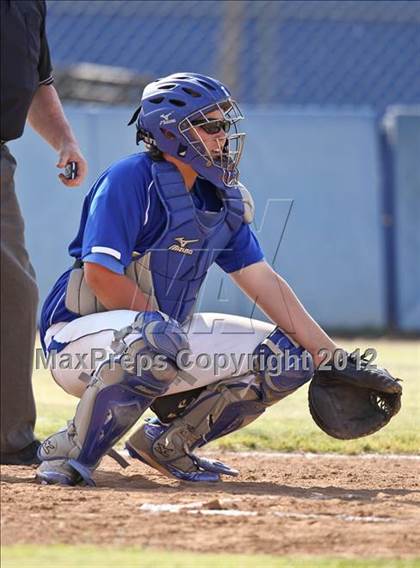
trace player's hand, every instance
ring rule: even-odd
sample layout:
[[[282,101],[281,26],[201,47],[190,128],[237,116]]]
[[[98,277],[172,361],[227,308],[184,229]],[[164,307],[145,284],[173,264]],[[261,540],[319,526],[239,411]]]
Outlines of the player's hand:
[[[68,142],[63,144],[59,153],[59,159],[57,165],[58,168],[64,168],[71,162],[75,162],[77,166],[77,174],[75,179],[69,179],[61,172],[58,177],[64,185],[71,187],[79,186],[85,179],[87,172],[87,163],[80,150],[77,144],[73,142]]]

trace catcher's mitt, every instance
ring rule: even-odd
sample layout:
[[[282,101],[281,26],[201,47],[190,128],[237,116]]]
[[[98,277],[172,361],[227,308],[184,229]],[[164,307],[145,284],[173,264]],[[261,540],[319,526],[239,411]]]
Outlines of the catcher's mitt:
[[[343,370],[339,370],[332,364],[331,370],[317,370],[309,386],[309,407],[311,415],[318,426],[330,436],[340,439],[353,439],[372,434],[385,426],[400,409],[401,403],[402,388],[399,379],[394,379],[386,369],[370,366],[364,356],[357,359],[353,354],[348,356]]]

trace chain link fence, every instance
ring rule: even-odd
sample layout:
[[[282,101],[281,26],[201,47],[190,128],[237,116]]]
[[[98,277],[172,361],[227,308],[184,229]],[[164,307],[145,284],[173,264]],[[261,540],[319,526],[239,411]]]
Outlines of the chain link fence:
[[[147,80],[177,71],[188,70],[212,75],[227,83],[241,102],[268,105],[276,104],[307,105],[367,105],[381,112],[390,104],[399,103],[411,104],[420,102],[420,1],[414,1],[204,1],[146,1],[98,0],[94,1],[48,0],[48,32],[54,64],[58,70],[82,63],[121,67],[132,71]]]

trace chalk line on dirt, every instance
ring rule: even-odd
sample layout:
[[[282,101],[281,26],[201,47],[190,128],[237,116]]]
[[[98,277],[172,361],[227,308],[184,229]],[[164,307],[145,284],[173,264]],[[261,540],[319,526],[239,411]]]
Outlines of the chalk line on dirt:
[[[162,513],[181,513],[209,515],[236,516],[257,516],[258,512],[243,510],[222,508],[218,509],[212,508],[206,508],[206,504],[199,502],[183,503],[179,504],[161,503],[157,504],[151,503],[144,503],[139,507],[141,511],[145,511],[157,514]],[[393,518],[370,515],[366,516],[339,514],[321,514],[309,513],[287,512],[275,511],[264,514],[264,516],[273,516],[298,520],[325,519],[335,519],[347,522],[382,523],[393,522]]]

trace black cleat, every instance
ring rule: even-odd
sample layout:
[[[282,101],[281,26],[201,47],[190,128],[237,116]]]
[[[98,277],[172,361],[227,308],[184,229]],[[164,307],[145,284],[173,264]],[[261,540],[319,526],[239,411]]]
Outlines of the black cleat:
[[[41,462],[37,455],[37,451],[41,443],[37,440],[34,440],[33,442],[24,448],[16,452],[6,453],[0,453],[0,465],[11,465],[22,466],[39,465]]]

